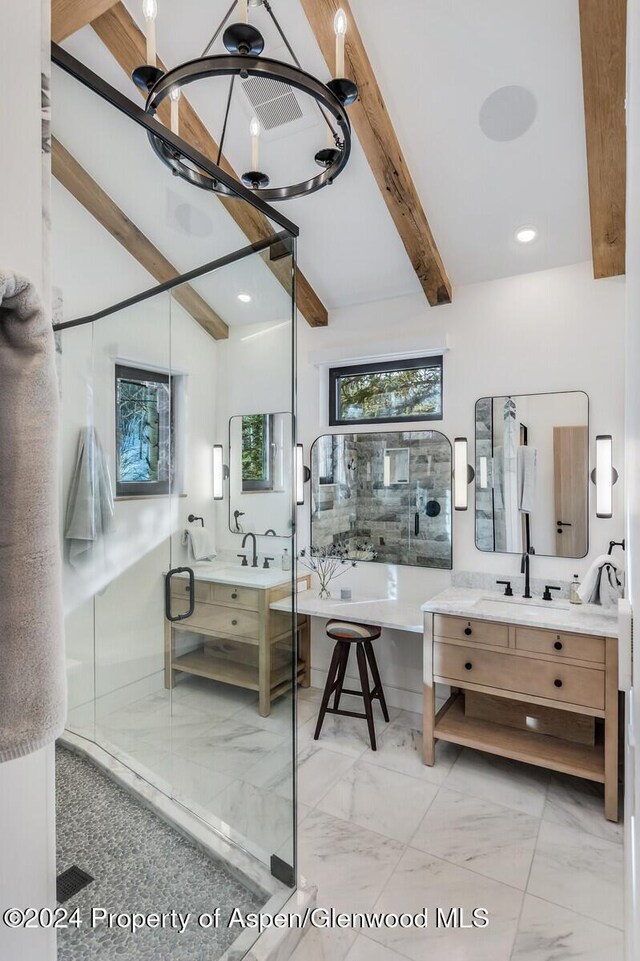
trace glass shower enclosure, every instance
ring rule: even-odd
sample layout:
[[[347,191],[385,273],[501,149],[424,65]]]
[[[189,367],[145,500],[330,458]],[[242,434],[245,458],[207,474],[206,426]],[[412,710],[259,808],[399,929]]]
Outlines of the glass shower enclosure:
[[[294,369],[295,227],[240,187],[224,201],[170,177],[146,144],[147,115],[63,52],[58,53],[53,79],[54,125],[53,189],[54,279],[58,296],[56,323],[62,408],[61,503],[69,706],[65,746],[84,754],[172,824],[265,893],[270,911],[281,908],[296,883],[295,790],[295,687],[305,676],[295,612]],[[243,451],[230,446],[230,422],[238,418],[268,418],[278,412],[279,433],[270,438],[264,464],[276,465],[257,495],[249,484],[234,491],[235,525],[230,524],[230,473],[243,469]],[[174,262],[174,276],[159,285],[150,278],[144,243],[152,236],[157,254]],[[126,212],[141,258],[115,234],[109,222],[114,207]],[[78,186],[79,168],[113,202],[96,211]],[[251,207],[256,236],[240,233],[239,205]],[[254,937],[246,932],[236,946],[240,958]],[[243,522],[243,503],[251,502],[255,523]]]

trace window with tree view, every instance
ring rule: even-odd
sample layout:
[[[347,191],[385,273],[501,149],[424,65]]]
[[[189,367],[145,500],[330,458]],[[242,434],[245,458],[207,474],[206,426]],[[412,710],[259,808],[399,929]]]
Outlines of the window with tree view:
[[[274,486],[273,475],[274,471],[273,456],[274,451],[273,436],[273,414],[255,414],[242,416],[242,490],[247,491],[272,490]]]
[[[330,369],[329,375],[330,399],[329,424],[367,423],[430,420],[442,419],[442,355],[397,361]]]
[[[170,377],[166,374],[143,369],[116,365],[115,372],[116,419],[116,493],[120,496],[144,496],[170,493],[173,434],[172,427],[172,386]]]

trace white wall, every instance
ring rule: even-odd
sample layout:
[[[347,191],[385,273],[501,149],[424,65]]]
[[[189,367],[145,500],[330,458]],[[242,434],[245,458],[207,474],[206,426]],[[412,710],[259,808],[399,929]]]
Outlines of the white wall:
[[[622,476],[615,489],[614,519],[596,519],[593,496],[590,507],[590,553],[583,561],[536,557],[532,558],[532,577],[569,580],[575,571],[582,576],[591,560],[608,547],[609,539],[620,540],[624,530],[623,460],[624,400],[624,281],[620,279],[593,281],[590,263],[457,288],[451,305],[430,309],[422,295],[332,311],[328,328],[311,330],[301,319],[298,325],[298,429],[308,462],[310,446],[317,435],[327,432],[326,400],[321,389],[322,369],[309,361],[358,354],[367,356],[407,350],[447,348],[444,358],[444,421],[425,424],[443,431],[450,438],[468,436],[473,463],[474,404],[481,396],[581,389],[589,395],[591,457],[597,433],[612,433],[614,440],[614,460]],[[393,591],[402,596],[425,600],[450,583],[450,572],[376,565],[361,565],[340,582],[368,593]],[[420,640],[387,632],[378,646],[384,680],[395,701],[420,706],[417,697],[407,698],[404,691],[420,693]],[[468,512],[455,512],[453,526],[454,569],[514,574],[520,569],[518,556],[481,553],[475,547],[472,491]],[[321,672],[327,666],[329,647],[316,624],[312,665]],[[299,527],[299,545],[308,542],[308,499]],[[320,672],[314,675],[315,682],[323,680]]]
[[[0,264],[24,273],[41,286],[48,272],[43,262],[42,221],[41,106],[41,37],[49,34],[48,23],[41,24],[41,0],[4,0],[0,5],[0,128],[4,147],[0,152],[0,195],[2,210],[0,221]],[[0,816],[2,855],[0,859],[0,905],[51,906],[55,904],[55,804],[53,748],[47,748],[29,756],[0,765]],[[55,935],[48,930],[12,931],[0,924],[0,958],[18,958],[22,961],[52,961],[55,956]]]

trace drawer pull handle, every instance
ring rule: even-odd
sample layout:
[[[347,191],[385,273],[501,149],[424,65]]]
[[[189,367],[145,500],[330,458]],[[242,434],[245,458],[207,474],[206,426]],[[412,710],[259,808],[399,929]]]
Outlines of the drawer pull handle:
[[[472,668],[472,663],[470,662],[466,662],[465,665],[464,664],[466,670],[471,670]]]
[[[468,636],[472,634],[472,628],[469,626],[467,626],[464,630],[464,634]]]
[[[237,599],[238,595],[237,592],[233,592],[231,595],[232,599]]]
[[[563,646],[562,641],[561,643],[558,639],[555,643],[554,641],[554,648],[557,650],[562,650]]]
[[[563,684],[562,680],[558,679],[556,679],[554,680],[554,684],[557,688],[561,688],[563,685]]]
[[[233,627],[234,626],[237,626],[238,622],[237,619],[232,619],[231,623]]]

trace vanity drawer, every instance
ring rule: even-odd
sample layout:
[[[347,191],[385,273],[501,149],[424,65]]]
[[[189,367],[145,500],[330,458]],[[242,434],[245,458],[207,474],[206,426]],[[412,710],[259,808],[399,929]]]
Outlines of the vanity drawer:
[[[175,575],[171,578],[171,596],[182,599],[188,598],[190,590],[189,578]],[[210,602],[211,598],[211,584],[205,581],[200,581],[195,579],[195,597],[196,601]]]
[[[233,607],[242,608],[257,611],[259,607],[260,591],[256,589],[217,583],[211,585],[211,599],[214,603],[227,605]]]
[[[504,654],[435,641],[434,646],[434,675],[440,677],[563,702],[603,710],[605,703],[604,671],[529,658],[515,654]]]
[[[517,627],[515,631],[515,645],[517,649],[579,660],[589,661],[600,664],[605,664],[605,641],[603,637],[598,637],[537,629],[531,628]]]
[[[434,619],[434,636],[505,647],[509,646],[509,630],[508,625],[488,621],[468,619],[454,616],[435,614]]]
[[[254,639],[259,638],[259,616],[257,612],[228,608],[205,603],[196,605],[193,614],[184,624],[193,629],[201,628],[208,631],[235,636],[242,636]]]

